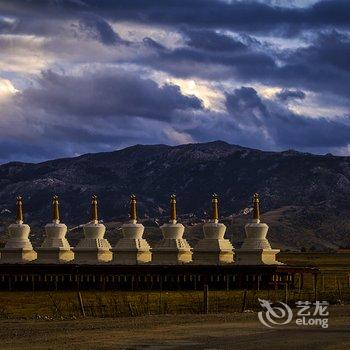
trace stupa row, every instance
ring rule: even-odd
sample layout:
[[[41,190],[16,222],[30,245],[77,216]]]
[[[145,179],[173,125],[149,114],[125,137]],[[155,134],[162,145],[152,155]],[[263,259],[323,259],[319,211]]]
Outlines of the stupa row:
[[[246,237],[241,249],[234,249],[230,241],[225,238],[226,225],[219,222],[218,197],[215,193],[212,197],[212,215],[211,220],[203,225],[204,237],[192,248],[183,236],[185,228],[182,224],[177,222],[176,203],[176,196],[172,195],[170,199],[170,217],[169,222],[161,226],[163,237],[152,249],[143,237],[144,226],[137,222],[137,203],[135,195],[130,196],[130,220],[122,226],[123,236],[113,248],[104,236],[106,228],[98,219],[98,205],[96,196],[92,196],[91,207],[91,221],[83,226],[84,238],[80,240],[76,246],[72,248],[66,238],[67,226],[60,222],[59,198],[54,196],[52,202],[52,222],[45,226],[46,235],[42,246],[34,250],[29,238],[30,227],[23,222],[23,206],[21,197],[17,197],[16,204],[16,223],[9,225],[10,236],[4,248],[0,251],[1,255],[0,263],[25,263],[32,262],[56,264],[60,263],[95,264],[103,263],[116,264],[153,264],[160,265],[183,264],[191,263],[200,265],[237,264],[243,265],[280,264],[276,259],[277,249],[272,249],[266,237],[269,226],[260,222],[259,195],[255,194],[253,198],[253,217],[245,227]]]

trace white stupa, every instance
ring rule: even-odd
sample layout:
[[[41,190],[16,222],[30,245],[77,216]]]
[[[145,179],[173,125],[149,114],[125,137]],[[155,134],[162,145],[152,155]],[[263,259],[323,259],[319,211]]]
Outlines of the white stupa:
[[[269,228],[267,224],[260,222],[259,194],[254,194],[253,201],[253,219],[245,225],[246,237],[240,249],[236,249],[236,264],[243,265],[265,265],[283,264],[276,260],[276,255],[281,250],[277,249],[272,249],[269,242],[266,237]]]
[[[176,196],[172,194],[170,203],[171,207],[170,222],[161,226],[162,233],[164,238],[159,242],[156,245],[152,250],[152,263],[157,265],[178,264],[188,263],[192,261],[192,249],[186,239],[183,238],[184,230],[185,229],[183,225],[177,222],[176,209]]]
[[[65,236],[67,232],[67,226],[60,222],[59,201],[58,196],[54,196],[52,202],[52,223],[48,223],[45,227],[46,236],[43,243],[41,247],[37,249],[38,258],[36,262],[43,263],[62,263],[70,261],[74,259],[74,254]]]
[[[75,258],[74,262],[78,263],[89,264],[94,264],[107,262],[112,260],[111,246],[107,239],[103,238],[106,230],[105,226],[98,221],[97,197],[92,195],[91,212],[91,220],[89,223],[85,224],[83,228],[85,237],[79,241],[76,247],[74,248]]]
[[[23,223],[23,206],[21,197],[17,197],[16,202],[16,223],[10,225],[8,229],[10,234],[10,237],[1,253],[1,262],[10,263],[24,263],[32,261],[37,258],[37,253],[33,249],[32,245],[29,239],[30,228],[29,225]]]
[[[229,263],[233,263],[233,247],[230,241],[224,238],[226,226],[218,221],[219,217],[218,208],[218,196],[213,193],[212,200],[212,217],[211,221],[203,225],[204,238],[198,241],[197,245],[194,247],[193,258],[193,263],[198,264],[213,265]]]
[[[136,196],[132,195],[130,198],[130,221],[122,225],[123,238],[120,239],[112,250],[113,252],[113,262],[117,264],[140,264],[147,263],[151,261],[152,255],[150,246],[147,241],[143,237],[144,230],[144,226],[137,222],[137,207]]]

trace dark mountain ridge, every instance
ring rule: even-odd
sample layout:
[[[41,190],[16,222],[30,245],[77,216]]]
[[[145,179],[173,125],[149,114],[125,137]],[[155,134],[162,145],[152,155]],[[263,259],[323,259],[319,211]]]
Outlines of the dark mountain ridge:
[[[330,155],[316,155],[294,151],[274,152],[267,152],[229,144],[221,141],[199,144],[188,144],[174,147],[165,145],[137,145],[117,151],[83,155],[78,157],[57,159],[36,164],[15,162],[0,165],[0,219],[5,222],[13,210],[16,195],[23,195],[26,212],[26,220],[41,225],[50,220],[50,202],[53,194],[60,195],[62,218],[68,224],[78,224],[88,220],[90,197],[93,193],[99,195],[100,215],[105,221],[119,220],[127,218],[129,194],[134,193],[138,196],[139,216],[155,218],[167,215],[169,198],[170,193],[176,193],[178,197],[178,211],[180,215],[188,214],[203,218],[210,209],[210,195],[214,192],[219,194],[222,217],[237,216],[245,208],[250,206],[252,193],[259,192],[262,199],[262,211],[267,212],[290,206],[302,208],[291,216],[279,218],[279,225],[285,218],[291,227],[304,233],[305,225],[315,234],[322,234],[323,239],[332,244],[343,244],[349,240],[350,226],[347,220],[339,229],[339,223],[348,218],[350,211],[350,157],[341,157]],[[330,226],[337,220],[337,233],[332,236]]]

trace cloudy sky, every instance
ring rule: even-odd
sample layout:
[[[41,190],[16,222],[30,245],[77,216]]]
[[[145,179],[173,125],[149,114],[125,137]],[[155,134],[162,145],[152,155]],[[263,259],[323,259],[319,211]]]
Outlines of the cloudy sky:
[[[0,0],[0,163],[14,160],[37,161],[92,152],[109,151],[136,144],[178,144],[222,140],[234,144],[267,150],[293,149],[322,154],[350,155],[350,0],[268,0],[264,1],[184,0],[153,1],[147,0],[80,0],[32,1]]]

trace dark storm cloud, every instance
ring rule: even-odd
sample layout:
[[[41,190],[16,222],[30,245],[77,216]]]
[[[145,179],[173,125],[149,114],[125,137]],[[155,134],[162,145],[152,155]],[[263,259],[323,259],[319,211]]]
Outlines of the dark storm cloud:
[[[224,34],[220,34],[214,31],[205,29],[203,30],[185,30],[183,31],[187,38],[187,44],[194,48],[212,51],[239,51],[246,50],[247,46],[239,40],[236,40],[229,36]]]
[[[312,90],[318,92],[323,92],[327,91],[333,94],[337,94],[350,98],[350,89],[348,89],[350,78],[350,62],[347,58],[350,54],[350,38],[348,34],[343,34],[333,30],[320,33],[310,45],[283,53],[279,58],[284,64],[271,70],[260,71],[259,79],[267,83],[276,84],[288,87],[292,87]]]
[[[350,118],[348,117],[335,121],[324,118],[319,118],[315,119],[296,114],[281,105],[269,100],[264,100],[257,94],[256,90],[250,87],[243,87],[226,96],[226,105],[228,112],[233,119],[233,123],[239,124],[242,129],[255,129],[256,137],[268,136],[275,146],[282,148],[291,148],[296,147],[300,149],[317,149],[317,147],[343,147],[347,146],[350,140]]]
[[[80,76],[73,76],[61,75],[51,71],[44,72],[40,78],[38,87],[32,87],[25,90],[20,97],[23,105],[44,109],[53,113],[88,118],[110,116],[120,117],[127,116],[136,116],[153,119],[169,120],[175,110],[202,109],[202,102],[197,97],[182,95],[178,86],[168,84],[160,87],[153,80],[140,78],[135,74],[123,71],[107,70],[108,71],[90,73]]]
[[[10,14],[19,9],[38,16],[44,13],[51,17],[71,17],[78,16],[81,11],[91,11],[110,19],[132,21],[155,25],[179,25],[183,24],[196,27],[215,28],[224,28],[237,31],[254,32],[267,32],[271,31],[286,35],[296,35],[299,29],[324,27],[329,26],[349,27],[350,21],[350,3],[346,0],[334,0],[320,1],[311,6],[299,8],[295,7],[284,7],[274,6],[256,1],[234,1],[230,2],[206,0],[173,0],[156,2],[145,0],[121,0],[117,1],[109,0],[59,1],[40,1],[26,2],[14,0],[10,1],[2,1],[0,8],[4,13]]]
[[[186,42],[186,46],[179,47],[174,49],[168,49],[153,40],[150,43],[148,37],[146,43],[154,49],[155,54],[147,58],[136,58],[136,62],[142,61],[144,65],[148,65],[153,68],[158,70],[162,70],[180,77],[194,76],[207,78],[226,79],[230,75],[232,76],[236,74],[240,76],[249,78],[277,68],[274,59],[270,54],[263,51],[263,48],[259,42],[247,36],[236,38],[209,30],[194,30],[181,30],[185,37]]]
[[[305,99],[305,95],[306,96],[304,92],[300,90],[296,90],[284,89],[282,91],[276,94],[276,97],[282,101],[286,101],[296,99]]]
[[[309,45],[294,49],[277,51],[258,41],[246,36],[235,38],[207,30],[184,31],[187,46],[173,49],[168,49],[152,44],[156,54],[148,59],[143,58],[143,64],[170,73],[179,77],[187,77],[191,76],[205,78],[224,80],[229,77],[238,78],[242,81],[249,82],[259,81],[267,85],[274,85],[283,86],[287,89],[294,90],[309,90],[317,92],[327,92],[350,98],[350,89],[348,89],[350,78],[350,38],[348,34],[339,32],[335,30],[325,31],[314,35],[314,39]],[[223,50],[217,49],[222,44]]]
[[[34,86],[25,89],[11,98],[0,112],[0,163],[19,159],[29,161],[70,156],[83,153],[113,150],[119,147],[140,143],[166,142],[167,138],[162,129],[175,118],[178,113],[189,113],[191,117],[191,111],[203,111],[202,101],[196,97],[183,95],[178,86],[168,84],[160,86],[150,79],[142,78],[135,74],[121,70],[115,71],[108,69],[107,70],[88,72],[80,76],[64,75],[49,71],[44,72]],[[9,130],[10,125],[13,129]]]
[[[84,13],[81,18],[79,24],[80,22],[80,28],[87,33],[90,37],[99,41],[104,44],[109,45],[116,44],[117,42],[121,42],[119,35],[115,32],[108,22],[101,17],[91,13]]]
[[[350,55],[350,38],[348,34],[344,34],[334,30],[326,32],[321,32],[310,46],[298,49],[295,51],[287,58],[289,62],[294,62],[294,64],[300,64],[302,65],[307,64],[311,65],[311,64],[327,66],[337,70],[349,72],[350,70],[350,62],[348,58]]]
[[[0,44],[2,57],[0,75],[0,159],[41,159],[107,150],[137,143],[177,143],[221,139],[246,146],[273,149],[295,148],[314,152],[344,149],[350,144],[350,119],[342,111],[350,106],[350,37],[350,0],[319,1],[312,6],[298,7],[271,6],[271,2],[254,1],[174,0],[164,1],[130,0],[14,1],[0,1]],[[209,99],[209,107],[205,109],[200,98],[182,94],[179,86],[168,84],[160,85],[156,82],[173,81],[175,77],[192,80],[189,90]],[[310,98],[316,107],[312,114],[313,118],[297,114],[288,108],[288,101],[295,100],[306,109]],[[264,98],[256,92],[272,86],[281,91],[270,99]],[[330,112],[329,118],[319,118],[318,111],[326,106]],[[11,84],[18,89],[17,93],[6,91]],[[189,81],[180,82],[185,92]],[[235,87],[244,85],[257,87],[242,87],[233,91],[233,83]],[[11,81],[9,86],[3,79]]]

